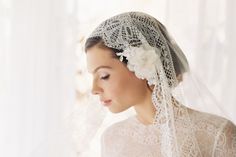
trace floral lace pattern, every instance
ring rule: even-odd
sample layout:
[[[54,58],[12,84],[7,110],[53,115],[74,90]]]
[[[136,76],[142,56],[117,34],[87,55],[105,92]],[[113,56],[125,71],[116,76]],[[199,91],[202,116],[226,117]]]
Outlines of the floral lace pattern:
[[[145,127],[132,118],[112,126],[104,133],[102,143],[103,147],[102,152],[102,157],[197,157],[220,156],[235,156],[235,126],[230,127],[230,122],[221,118],[191,110],[179,104],[173,98],[172,91],[178,84],[177,76],[173,62],[174,58],[179,60],[178,65],[183,73],[188,71],[188,64],[184,55],[175,42],[171,39],[163,25],[154,18],[144,13],[138,12],[128,12],[110,18],[100,24],[92,33],[88,38],[99,37],[103,39],[104,44],[108,47],[115,49],[122,50],[116,53],[121,62],[125,56],[127,60],[127,66],[130,71],[134,72],[137,77],[141,79],[146,79],[149,85],[154,85],[154,89],[152,95],[152,102],[156,110],[155,119],[152,125]],[[178,94],[183,98],[180,91]]]
[[[156,83],[156,66],[160,67],[161,65],[160,56],[161,52],[148,44],[143,44],[139,46],[141,47],[134,47],[126,49],[125,51],[121,53],[117,53],[118,57],[119,55],[120,57],[121,62],[125,56],[128,61],[127,66],[129,70],[134,72],[137,77],[141,79],[145,79],[147,80],[149,85],[155,85]]]
[[[180,156],[187,157],[236,157],[236,126],[229,121],[223,118],[217,116],[188,109],[188,113],[191,120],[191,125],[182,123],[185,117],[179,115],[179,109],[183,107],[183,106],[175,108],[176,118],[178,119],[176,123],[177,127],[177,133]],[[145,125],[138,121],[137,117],[130,117],[128,119],[110,126],[104,133],[102,137],[102,157],[159,157],[163,155],[160,151],[161,143],[159,133],[159,128],[154,125]],[[189,135],[189,129],[195,134],[195,136]],[[191,141],[194,136],[195,138],[194,142]]]
[[[167,42],[160,29],[162,26],[156,19],[147,14],[139,12],[129,12],[127,13],[123,13],[106,20],[97,27],[91,34],[88,38],[95,37],[101,37],[104,41],[105,45],[112,48],[125,51],[121,53],[116,54],[122,58],[120,58],[122,61],[123,56],[128,57],[135,55],[134,59],[136,63],[135,63],[130,60],[128,61],[132,62],[130,67],[133,71],[134,65],[140,64],[139,68],[143,62],[145,64],[146,59],[140,61],[139,59],[144,57],[138,57],[143,54],[143,50],[145,50],[145,55],[151,62],[148,63],[153,63],[152,61],[157,61],[156,54],[160,59],[163,66],[163,69],[168,79],[167,80],[169,85],[175,85],[176,81],[172,59],[169,48]],[[136,76],[143,78],[144,74],[149,72],[145,71],[141,74],[140,68],[135,71],[138,75]],[[144,77],[149,81],[150,85],[155,83],[152,78],[149,80],[150,77]],[[158,60],[154,67],[158,67],[160,64]],[[181,51],[179,55],[183,56],[182,51]],[[135,50],[141,50],[141,54],[137,51]],[[155,50],[156,55],[153,54],[153,50]],[[132,53],[137,53],[141,55],[137,55]],[[157,78],[153,74],[152,77]],[[148,64],[148,67],[153,64]],[[188,68],[187,66],[183,68]],[[151,70],[147,68],[146,70]]]

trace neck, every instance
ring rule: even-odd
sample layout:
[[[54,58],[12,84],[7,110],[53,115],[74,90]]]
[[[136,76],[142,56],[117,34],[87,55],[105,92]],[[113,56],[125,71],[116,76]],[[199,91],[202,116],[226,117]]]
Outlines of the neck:
[[[151,96],[152,92],[150,91],[148,91],[146,96],[142,103],[139,104],[134,106],[134,108],[137,114],[137,119],[142,123],[145,125],[148,125],[153,123],[156,110],[153,104],[152,103]]]

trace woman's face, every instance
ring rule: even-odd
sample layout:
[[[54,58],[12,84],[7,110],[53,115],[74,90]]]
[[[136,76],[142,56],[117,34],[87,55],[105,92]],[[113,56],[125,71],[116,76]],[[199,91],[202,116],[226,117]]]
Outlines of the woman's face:
[[[150,92],[148,92],[148,88],[145,80],[138,79],[133,72],[129,71],[125,64],[124,64],[117,59],[112,56],[112,50],[105,48],[100,48],[96,46],[88,49],[86,54],[88,71],[93,75],[93,80],[92,93],[99,96],[101,101],[104,105],[104,106],[108,107],[111,112],[116,113],[124,111],[132,106],[142,104],[142,103]]]

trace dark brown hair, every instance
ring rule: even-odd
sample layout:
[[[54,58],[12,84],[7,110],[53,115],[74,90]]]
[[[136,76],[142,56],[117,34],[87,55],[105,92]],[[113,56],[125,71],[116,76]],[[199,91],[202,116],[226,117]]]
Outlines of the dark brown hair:
[[[113,51],[114,52],[112,56],[113,57],[118,59],[119,57],[115,54],[118,53],[123,52],[123,50],[121,49],[117,49],[111,48],[105,45],[105,44],[102,38],[100,37],[91,37],[93,38],[88,38],[85,43],[85,52],[87,52],[87,50],[95,46],[99,47],[100,48],[109,49]],[[122,62],[126,64],[128,63],[126,62],[128,62],[126,58],[124,56],[124,58]]]
[[[115,55],[111,56],[118,59],[118,55],[117,57],[116,53],[123,52],[123,50],[120,50],[112,48],[106,46],[102,38],[100,37],[90,37],[92,38],[88,38],[85,43],[85,52],[87,52],[87,50],[95,46],[99,47],[100,48],[109,49],[113,51]],[[183,66],[181,62],[176,55],[173,49],[170,46],[170,50],[173,63],[174,69],[175,69],[176,77],[181,77],[184,72],[186,72],[186,70],[183,70]],[[127,62],[128,62],[126,58],[124,56],[123,63],[127,64]],[[168,78],[168,75],[167,76]]]

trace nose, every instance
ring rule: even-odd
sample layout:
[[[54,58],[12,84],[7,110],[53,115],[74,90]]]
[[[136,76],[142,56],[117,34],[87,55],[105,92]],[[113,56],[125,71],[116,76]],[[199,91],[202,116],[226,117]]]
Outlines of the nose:
[[[91,91],[93,95],[101,94],[103,91],[103,89],[95,82],[93,82],[92,86],[92,90]]]

